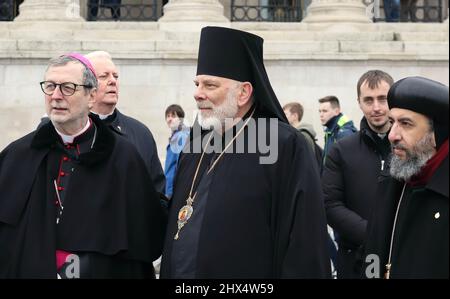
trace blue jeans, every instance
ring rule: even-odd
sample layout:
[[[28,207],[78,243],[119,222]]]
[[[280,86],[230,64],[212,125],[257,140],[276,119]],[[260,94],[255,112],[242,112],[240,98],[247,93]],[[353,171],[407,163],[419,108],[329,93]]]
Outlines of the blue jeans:
[[[384,9],[386,22],[397,22],[399,21],[400,13],[400,0],[384,0]]]

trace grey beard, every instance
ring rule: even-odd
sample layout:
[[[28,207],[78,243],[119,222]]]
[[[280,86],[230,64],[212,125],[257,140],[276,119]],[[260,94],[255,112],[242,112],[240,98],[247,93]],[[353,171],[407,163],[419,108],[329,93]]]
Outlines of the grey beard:
[[[411,151],[407,151],[406,159],[403,160],[394,154],[391,154],[390,169],[390,173],[393,178],[400,180],[407,181],[415,175],[419,174],[421,170],[425,165],[430,158],[434,155],[434,149],[431,145],[432,138],[429,134],[423,137]]]
[[[236,97],[236,92],[237,88],[229,90],[227,94],[224,102],[219,106],[214,107],[214,114],[207,118],[202,117],[200,113],[199,118],[199,122],[201,127],[206,130],[213,129],[217,131],[221,131],[225,127],[226,119],[233,119],[236,115],[238,111],[238,107]]]

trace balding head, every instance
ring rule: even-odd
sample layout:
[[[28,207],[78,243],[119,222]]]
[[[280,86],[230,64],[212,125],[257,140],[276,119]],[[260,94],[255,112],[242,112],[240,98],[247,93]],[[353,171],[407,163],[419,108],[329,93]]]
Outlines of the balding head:
[[[96,102],[92,110],[95,113],[105,115],[111,114],[113,112],[118,101],[119,91],[119,74],[110,54],[105,51],[96,51],[88,54],[86,56],[91,62],[97,74],[98,80],[98,89]]]
[[[91,61],[93,59],[108,59],[112,61],[112,57],[109,52],[103,51],[93,51],[95,52],[91,52],[84,56],[87,58]]]

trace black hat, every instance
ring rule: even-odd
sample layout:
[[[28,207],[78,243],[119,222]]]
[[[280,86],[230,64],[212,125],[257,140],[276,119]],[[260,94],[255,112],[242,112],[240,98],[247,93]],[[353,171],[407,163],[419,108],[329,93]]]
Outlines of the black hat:
[[[197,75],[208,75],[221,77],[243,82],[249,81],[253,85],[255,100],[260,116],[277,118],[283,122],[287,122],[286,117],[274,92],[269,81],[263,62],[263,39],[259,36],[242,31],[221,27],[204,27],[201,32],[197,69]]]
[[[438,82],[422,77],[408,77],[394,83],[391,87],[388,93],[388,99],[389,109],[398,108],[407,109],[427,116],[433,120],[436,142],[438,147],[448,138],[449,108],[449,91],[448,87]]]

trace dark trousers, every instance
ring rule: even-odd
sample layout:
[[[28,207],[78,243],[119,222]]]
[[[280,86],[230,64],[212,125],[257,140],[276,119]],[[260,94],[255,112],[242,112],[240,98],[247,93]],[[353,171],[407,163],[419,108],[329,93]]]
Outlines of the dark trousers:
[[[416,11],[416,8],[417,0],[401,0],[400,13],[400,20],[403,22],[409,22],[407,21],[413,22],[417,21],[417,19],[415,15]]]
[[[4,0],[0,1],[0,21],[12,21],[16,15],[15,14],[16,11],[14,6],[15,4],[13,0]]]
[[[397,22],[399,21],[400,11],[400,0],[385,0],[383,1],[383,5],[385,16],[386,23],[387,22]]]
[[[105,0],[100,2],[99,0],[89,0],[88,3],[88,20],[91,21],[96,20],[98,13],[99,6],[103,6],[107,7],[111,9],[111,14],[113,19],[116,20],[120,19],[121,14],[120,10],[121,0],[111,0],[107,1]]]

